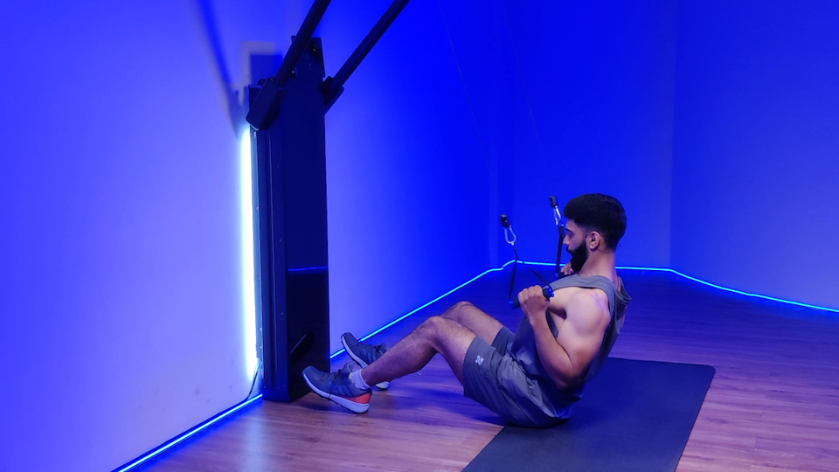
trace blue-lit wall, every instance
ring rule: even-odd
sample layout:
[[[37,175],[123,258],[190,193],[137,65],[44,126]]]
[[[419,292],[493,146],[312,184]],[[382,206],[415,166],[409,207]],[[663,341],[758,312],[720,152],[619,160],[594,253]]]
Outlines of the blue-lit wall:
[[[672,268],[729,287],[839,309],[839,293],[834,289],[839,271],[839,245],[833,243],[839,227],[839,3],[827,1],[734,2],[689,0],[680,3],[674,151],[672,234]]]
[[[502,122],[508,100],[499,71],[505,69],[495,32],[498,20],[493,4],[475,1],[460,3],[411,2],[346,84],[343,95],[327,115],[326,123],[332,351],[341,349],[339,335],[348,330],[362,337],[490,268],[499,233],[490,230],[497,199],[494,176],[506,131]],[[333,2],[319,29],[326,57],[327,73],[334,74],[391,2],[379,0],[368,2]],[[462,69],[459,73],[452,46]]]
[[[509,214],[519,237],[519,256],[526,260],[555,261],[557,233],[548,200],[549,195],[556,195],[561,204],[581,193],[600,192],[616,196],[624,205],[628,219],[628,230],[618,249],[618,265],[668,267],[670,258],[670,217],[675,48],[675,3],[661,0],[625,2],[526,2],[508,6],[509,30],[518,63],[513,86],[507,91],[512,106],[506,127],[514,142],[503,162],[502,186],[509,188],[502,195],[501,208]],[[512,254],[508,247],[502,247],[501,260],[509,260]]]
[[[412,1],[351,79],[327,119],[327,143],[332,351],[344,330],[364,335],[510,257],[497,222],[498,213],[509,212],[517,231],[522,258],[552,262],[557,241],[547,195],[564,199],[597,190],[617,196],[626,206],[630,227],[619,251],[619,264],[671,267],[724,285],[839,308],[838,297],[829,290],[839,255],[829,236],[839,229],[836,152],[839,120],[837,7],[833,3],[781,4],[682,1],[612,2],[595,6],[472,0],[464,2]],[[132,4],[35,2],[4,5],[0,19],[0,121],[0,284],[3,296],[0,336],[4,378],[0,391],[0,470],[109,470],[242,400],[248,389],[244,308],[238,115],[231,112],[229,92],[250,83],[248,56],[285,52],[311,1],[201,1]],[[317,32],[323,40],[328,73],[335,73],[390,2],[333,2]]]
[[[0,361],[3,370],[0,385],[0,471],[108,471],[245,399],[251,382],[245,355],[256,348],[245,346],[240,193],[239,131],[230,122],[220,77],[198,2],[34,2],[5,2],[0,13],[0,219]],[[272,2],[244,2],[216,8],[229,75],[234,82],[243,79],[242,40],[287,41],[293,29],[283,30],[284,11],[264,14]],[[287,21],[297,26],[302,16]]]
[[[518,5],[496,0],[489,2],[412,2],[348,83],[344,95],[327,117],[331,288],[333,350],[339,349],[338,335],[347,330],[364,335],[464,281],[511,258],[509,248],[503,243],[498,214],[508,212],[519,236],[520,256],[528,260],[554,261],[557,234],[546,198],[555,193],[562,202],[579,193],[598,191],[612,194],[624,201],[632,227],[620,248],[620,263],[664,267],[669,265],[672,137],[675,49],[675,6],[663,1],[593,7],[540,4]],[[329,70],[334,72],[388,3],[380,0],[363,6],[332,4],[321,27]]]

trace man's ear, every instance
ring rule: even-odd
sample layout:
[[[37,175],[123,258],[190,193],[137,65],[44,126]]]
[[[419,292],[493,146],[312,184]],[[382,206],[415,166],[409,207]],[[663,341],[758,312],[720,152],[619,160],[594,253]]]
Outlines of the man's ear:
[[[595,251],[603,246],[604,242],[602,236],[598,232],[594,231],[589,234],[586,241],[591,251]]]

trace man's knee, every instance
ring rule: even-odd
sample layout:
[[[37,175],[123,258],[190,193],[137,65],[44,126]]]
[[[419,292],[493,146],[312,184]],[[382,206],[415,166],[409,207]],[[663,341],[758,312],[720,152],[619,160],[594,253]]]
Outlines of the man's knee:
[[[460,301],[455,304],[448,309],[443,315],[443,317],[455,320],[457,320],[459,316],[463,310],[474,306],[473,304],[467,301]]]
[[[470,308],[475,306],[470,302],[466,301],[461,301],[456,303],[453,307],[457,311],[461,310],[465,308]]]
[[[437,352],[443,353],[445,346],[450,344],[453,339],[457,339],[470,331],[456,321],[442,316],[431,316],[422,323],[418,328],[424,339],[428,341]]]
[[[429,339],[436,339],[450,335],[455,327],[462,328],[456,321],[443,316],[431,316],[422,323],[420,327]]]
[[[438,331],[442,328],[442,324],[447,321],[443,316],[431,316],[424,321],[419,327],[421,329],[430,334],[436,333]]]

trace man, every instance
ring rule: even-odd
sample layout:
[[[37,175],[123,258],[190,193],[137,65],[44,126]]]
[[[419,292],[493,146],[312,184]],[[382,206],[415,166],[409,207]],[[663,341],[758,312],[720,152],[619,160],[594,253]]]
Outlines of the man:
[[[623,324],[626,305],[630,300],[615,269],[615,249],[626,229],[626,218],[623,207],[615,198],[600,194],[588,194],[573,198],[564,208],[567,233],[563,241],[573,259],[561,269],[565,277],[553,282],[554,296],[547,301],[538,285],[521,291],[518,296],[524,316],[515,333],[468,302],[457,303],[440,316],[432,316],[389,350],[383,345],[373,346],[360,343],[349,333],[342,335],[342,343],[353,360],[337,372],[323,373],[310,366],[302,374],[313,391],[356,413],[368,411],[372,385],[385,390],[390,381],[421,369],[438,353],[443,356],[464,388],[464,395],[481,403],[510,423],[523,426],[544,427],[562,422],[570,415],[572,404],[581,398],[583,384],[594,376],[607,356]]]

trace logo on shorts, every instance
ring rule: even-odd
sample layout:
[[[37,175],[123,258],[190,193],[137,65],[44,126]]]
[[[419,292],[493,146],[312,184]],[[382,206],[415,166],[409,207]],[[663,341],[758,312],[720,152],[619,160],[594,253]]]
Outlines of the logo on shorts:
[[[484,359],[479,354],[476,358],[475,363],[481,366]]]

